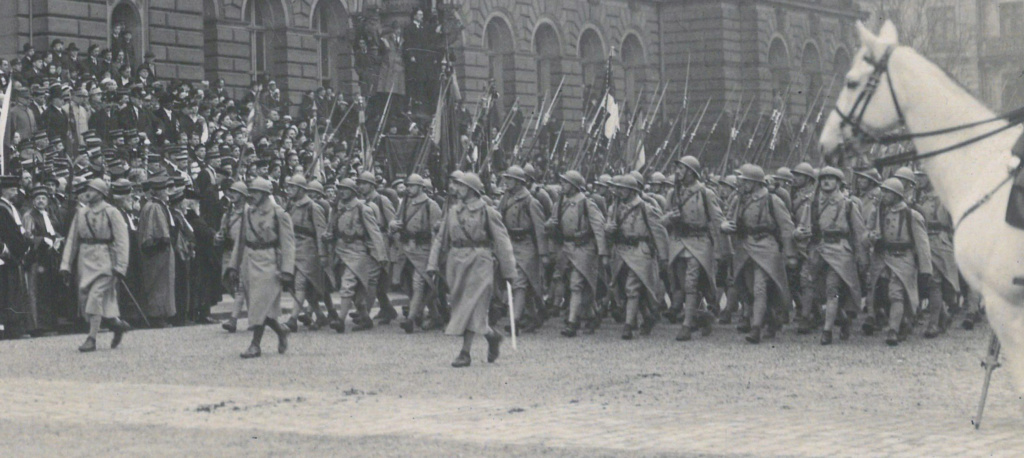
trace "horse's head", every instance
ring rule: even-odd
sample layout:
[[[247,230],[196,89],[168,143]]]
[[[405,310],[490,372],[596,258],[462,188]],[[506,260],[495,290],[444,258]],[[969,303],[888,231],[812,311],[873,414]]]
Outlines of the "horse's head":
[[[858,21],[856,25],[862,46],[852,60],[851,68],[845,77],[844,86],[838,96],[835,110],[828,116],[819,140],[824,160],[831,165],[839,162],[841,153],[848,149],[840,147],[849,142],[861,141],[866,137],[887,133],[900,125],[900,113],[892,94],[888,74],[889,58],[898,45],[898,32],[891,21],[886,21],[877,36]]]

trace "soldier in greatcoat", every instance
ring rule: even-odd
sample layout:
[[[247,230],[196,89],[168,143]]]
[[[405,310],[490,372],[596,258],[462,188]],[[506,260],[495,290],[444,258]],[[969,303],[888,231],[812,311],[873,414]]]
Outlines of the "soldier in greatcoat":
[[[751,328],[746,340],[754,345],[761,342],[763,328],[767,337],[772,338],[781,325],[782,308],[789,306],[791,300],[786,268],[796,266],[796,253],[793,243],[793,225],[792,218],[782,199],[776,195],[769,193],[765,186],[763,168],[752,164],[744,164],[739,170],[740,188],[736,203],[722,228],[723,232],[736,234],[733,259],[733,270],[738,294],[746,304],[752,304]]]
[[[327,243],[324,239],[327,229],[327,217],[322,208],[309,197],[307,180],[299,174],[288,179],[286,189],[289,197],[288,212],[292,220],[295,237],[295,284],[294,293],[295,307],[290,318],[286,324],[292,332],[297,332],[299,320],[308,326],[313,326],[313,317],[309,316],[310,308],[303,307],[308,298],[313,302],[318,297],[329,293],[324,284],[323,267],[320,260],[325,260],[327,255]],[[324,326],[327,319],[323,314],[316,315],[317,328]]]
[[[378,304],[380,308],[376,317],[379,324],[387,324],[398,317],[398,313],[391,304],[387,294],[390,284],[390,262],[395,259],[396,254],[387,237],[389,225],[395,216],[394,206],[390,199],[378,192],[376,176],[369,172],[362,172],[356,181],[362,200],[375,211],[379,232],[384,235],[383,241],[387,255],[386,261],[381,267],[375,293]]]
[[[242,219],[246,208],[246,201],[249,196],[248,188],[244,182],[240,180],[232,183],[226,195],[229,205],[223,214],[221,223],[218,231],[215,235],[215,243],[222,248],[222,270],[226,270],[230,264],[233,253],[234,244],[240,235]],[[228,291],[234,298],[230,316],[221,326],[231,334],[237,331],[237,321],[246,305],[246,299],[244,294],[238,294],[237,288],[232,288]]]
[[[641,334],[649,334],[654,325],[656,317],[654,309],[661,302],[664,295],[663,284],[660,279],[660,271],[667,267],[669,252],[667,234],[656,209],[641,198],[643,190],[637,179],[628,175],[615,177],[612,183],[615,189],[616,201],[609,209],[606,221],[605,233],[611,248],[611,271],[610,282],[618,303],[625,305],[625,322],[622,339],[627,340],[633,339],[638,323],[638,314],[642,313],[644,320]],[[641,311],[642,300],[646,308]]]
[[[167,194],[168,180],[166,175],[157,175],[149,179],[145,186],[149,191],[149,197],[141,210],[139,225],[139,239],[141,252],[142,286],[144,301],[144,310],[154,327],[164,327],[168,319],[176,315],[175,286],[175,254],[173,248],[174,221],[167,203]]]
[[[364,201],[356,196],[360,195],[357,183],[353,180],[346,178],[341,181],[338,186],[339,201],[325,238],[333,242],[333,257],[328,267],[333,274],[341,297],[338,309],[339,320],[331,325],[339,334],[345,331],[345,320],[350,309],[354,306],[357,311],[353,329],[357,331],[371,329],[374,324],[368,313],[377,295],[382,267],[388,260],[387,247],[380,229],[375,211]]]
[[[887,302],[889,307],[888,327],[885,331],[885,340],[888,345],[895,346],[909,334],[911,319],[919,307],[919,284],[928,285],[932,270],[931,253],[927,231],[921,214],[909,207],[904,198],[906,190],[898,178],[889,178],[882,183],[883,194],[882,202],[877,211],[868,237],[875,245],[875,255],[872,262],[878,266],[872,269],[869,293],[877,297],[874,303]]]
[[[717,297],[716,272],[716,248],[721,238],[720,228],[724,219],[716,194],[702,183],[700,177],[701,167],[699,161],[694,156],[685,156],[677,161],[676,186],[667,197],[663,222],[669,234],[669,272],[673,310],[683,309],[684,319],[676,341],[690,341],[692,331],[699,326],[705,336],[710,335],[713,317],[707,311],[697,316],[701,297],[708,297],[712,301]]]
[[[325,253],[319,264],[325,267],[319,272],[324,290],[312,295],[307,294],[307,299],[317,318],[317,322],[313,324],[312,329],[318,329],[338,320],[338,318],[331,294],[334,289],[332,281],[326,270],[330,253],[329,246],[325,246]],[[325,222],[330,222],[333,213],[333,209],[324,187],[318,180],[313,180],[308,183],[307,194],[320,209],[325,217]],[[324,303],[327,313],[324,318],[318,306],[321,299]]]
[[[125,278],[129,260],[129,243],[127,225],[116,209],[103,200],[109,193],[108,185],[99,178],[89,181],[81,199],[88,206],[78,209],[73,219],[63,253],[60,271],[65,283],[70,285],[73,279],[77,279],[78,303],[90,325],[87,340],[78,348],[82,352],[96,351],[96,339],[102,320],[107,319],[114,334],[110,348],[117,348],[129,326],[119,318],[117,295],[117,283]]]
[[[495,275],[505,280],[507,289],[516,278],[516,263],[511,242],[498,210],[485,204],[481,197],[485,193],[483,183],[475,173],[467,172],[455,180],[452,186],[458,198],[448,211],[432,244],[427,271],[436,274],[443,262],[445,271],[444,278],[448,287],[448,300],[452,308],[450,321],[445,331],[446,335],[463,336],[463,346],[458,356],[452,363],[452,367],[465,367],[471,364],[470,352],[475,334],[483,334],[488,343],[488,362],[492,362],[499,358],[502,335],[490,327],[488,318],[489,306],[495,291]]]
[[[813,276],[801,278],[802,314],[803,320],[800,324],[800,331],[814,328],[808,308],[817,302],[817,292],[824,284],[825,298],[825,319],[821,339],[821,345],[832,344],[833,327],[838,317],[840,325],[840,339],[845,340],[849,337],[850,316],[841,313],[840,306],[841,295],[845,300],[845,312],[855,313],[859,307],[861,295],[860,272],[865,270],[867,259],[862,241],[866,235],[865,228],[859,205],[840,191],[839,185],[844,178],[842,171],[833,167],[825,167],[819,172],[818,189],[811,202],[799,216],[800,222],[795,235],[796,239],[809,240],[809,256],[804,262],[804,272],[810,272]]]
[[[527,189],[528,179],[523,169],[517,166],[512,166],[503,174],[505,191],[499,203],[498,208],[512,244],[517,270],[516,280],[513,284],[513,306],[518,330],[527,330],[523,315],[528,303],[538,305],[542,303],[545,290],[543,267],[549,263],[549,258],[544,226],[545,218],[543,209],[539,201]],[[539,306],[532,310],[533,318],[528,329],[536,329],[543,321],[543,312]]]
[[[724,295],[726,299],[726,305],[719,315],[719,324],[731,324],[733,314],[739,311],[740,304],[735,285],[735,280],[732,274],[732,261],[734,250],[735,235],[723,234],[716,246],[717,256],[717,262],[716,283],[719,288],[717,301]],[[736,175],[728,175],[719,179],[718,193],[719,205],[725,215],[731,214],[739,195],[738,188],[738,179]],[[746,318],[738,327],[746,328],[740,332],[749,332],[749,307],[745,307],[743,311]]]
[[[600,318],[595,307],[602,268],[610,263],[605,235],[605,217],[596,204],[585,194],[586,182],[579,172],[571,170],[560,176],[563,183],[562,191],[553,208],[551,217],[546,224],[546,231],[553,241],[552,251],[556,254],[555,269],[566,284],[569,296],[569,314],[562,336],[575,337],[579,328],[581,315],[588,319],[587,333],[593,333]]]
[[[251,346],[240,356],[245,359],[261,356],[260,344],[266,327],[270,327],[278,336],[278,353],[284,354],[288,347],[288,329],[276,320],[281,314],[281,297],[283,292],[291,289],[294,282],[295,258],[295,240],[291,218],[271,197],[273,186],[267,179],[256,178],[249,187],[249,203],[242,216],[241,229],[232,249],[232,258],[225,272],[229,286],[237,286],[246,299],[249,311],[249,323],[253,330]]]
[[[395,218],[390,225],[390,231],[398,242],[400,253],[394,268],[399,280],[405,279],[410,288],[409,315],[399,324],[408,333],[412,333],[417,322],[422,319],[423,310],[435,286],[430,279],[427,271],[434,226],[440,222],[442,215],[440,206],[422,191],[426,186],[426,180],[418,174],[413,173],[406,179],[406,195]]]
[[[812,200],[816,186],[817,174],[814,168],[807,162],[802,162],[794,167],[791,171],[792,179],[791,191],[788,202],[785,194],[779,195],[786,204],[790,214],[794,218],[798,218],[806,209]],[[802,304],[803,296],[800,294],[802,279],[813,277],[812,267],[808,264],[806,273],[804,269],[805,261],[810,257],[809,240],[794,240],[794,245],[797,255],[795,266],[787,268],[787,273],[791,295],[795,300],[798,311],[808,310],[814,313],[814,318],[800,317],[806,320],[812,319],[817,321],[820,314],[816,304]],[[780,317],[787,322],[789,304],[786,304],[780,312],[786,313]]]
[[[951,215],[941,202],[928,177],[923,173],[917,173],[919,187],[917,206],[924,219],[928,235],[933,274],[926,293],[929,300],[929,308],[927,316],[927,326],[923,337],[933,338],[946,328],[946,321],[950,319],[948,308],[955,304],[956,297],[960,292],[959,272],[955,258],[953,240],[953,223]]]

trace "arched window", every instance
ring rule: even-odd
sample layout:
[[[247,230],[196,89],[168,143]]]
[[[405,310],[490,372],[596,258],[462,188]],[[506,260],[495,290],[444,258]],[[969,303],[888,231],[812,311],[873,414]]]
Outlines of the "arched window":
[[[643,47],[637,35],[629,34],[623,42],[621,58],[624,69],[624,86],[623,100],[630,104],[636,103],[640,88],[644,86],[646,78],[645,71],[645,61]]]
[[[776,38],[772,42],[769,48],[768,59],[769,68],[771,73],[772,91],[773,100],[776,97],[783,97],[785,92],[789,86],[790,80],[789,56],[785,46],[781,39]]]
[[[549,100],[554,96],[562,76],[561,55],[559,41],[557,34],[552,26],[548,24],[543,24],[537,30],[534,37],[534,50],[537,56],[537,86],[538,108],[545,101],[544,96]],[[558,117],[557,110],[561,103],[557,103],[551,112],[554,116]]]
[[[110,50],[120,50],[124,48],[124,42],[126,34],[131,34],[131,42],[125,52],[126,62],[131,65],[133,69],[140,63],[144,52],[142,44],[142,34],[141,19],[138,11],[131,3],[124,1],[114,7],[111,16],[111,31],[116,27],[121,27],[120,34],[116,38],[111,36]]]
[[[587,29],[582,34],[580,38],[579,51],[579,56],[581,61],[583,80],[584,85],[595,85],[595,83],[599,83],[597,79],[603,74],[605,58],[604,46],[599,35],[592,29]]]
[[[822,86],[822,73],[819,53],[816,47],[812,44],[808,43],[804,49],[801,64],[805,85],[804,89],[805,103],[806,110],[813,109],[810,105],[814,102],[819,90]]]
[[[256,79],[277,74],[276,69],[278,63],[276,55],[279,49],[283,48],[283,37],[280,32],[285,26],[283,9],[277,0],[249,0],[246,4],[245,16],[250,32],[251,56],[251,66],[253,75]]]
[[[349,17],[340,0],[320,0],[316,5],[312,18],[312,26],[318,41],[318,78],[321,86],[329,86],[337,90],[343,90],[344,85],[352,82],[351,46],[346,46],[346,38],[349,27]]]
[[[514,39],[509,25],[502,18],[494,17],[488,23],[485,30],[485,47],[487,51],[489,66],[489,77],[495,82],[495,86],[501,95],[501,105],[505,110],[510,109],[516,94],[514,72],[515,67],[514,56]]]

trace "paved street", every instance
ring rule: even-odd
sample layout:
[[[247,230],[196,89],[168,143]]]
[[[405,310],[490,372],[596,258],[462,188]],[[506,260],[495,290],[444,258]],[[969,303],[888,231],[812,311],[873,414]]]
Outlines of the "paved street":
[[[746,344],[731,327],[718,327],[712,337],[684,344],[674,342],[675,327],[659,326],[651,337],[625,343],[618,338],[619,328],[609,320],[596,334],[571,340],[560,337],[553,321],[538,333],[521,337],[517,352],[506,342],[501,360],[487,365],[483,340],[474,350],[472,367],[452,370],[448,364],[457,352],[458,340],[435,332],[406,336],[395,324],[359,334],[302,331],[292,337],[288,355],[276,354],[276,339],[268,331],[262,359],[243,361],[237,356],[248,345],[249,333],[230,335],[214,325],[130,332],[122,348],[109,351],[109,334],[100,335],[100,351],[82,356],[76,351],[81,335],[0,342],[0,449],[17,451],[16,455],[200,455],[297,454],[362,456],[397,455],[527,455],[846,456],[1019,456],[1024,447],[1021,410],[1006,373],[996,371],[982,430],[976,432],[970,424],[983,378],[978,362],[987,342],[988,330],[957,331],[931,342],[918,337],[895,349],[859,335],[830,347],[819,347],[816,336],[797,336],[790,330],[774,341],[756,347]]]

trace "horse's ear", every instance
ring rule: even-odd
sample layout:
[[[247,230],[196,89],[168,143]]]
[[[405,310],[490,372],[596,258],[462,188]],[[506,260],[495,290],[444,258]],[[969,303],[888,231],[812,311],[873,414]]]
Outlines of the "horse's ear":
[[[889,46],[895,46],[899,44],[899,39],[897,30],[895,24],[890,20],[886,20],[882,27],[878,36],[880,42]]]
[[[856,28],[861,44],[873,53],[878,41],[878,37],[865,26],[862,21],[856,21]]]

